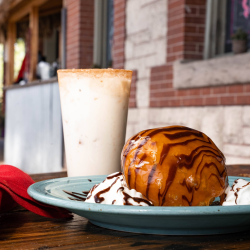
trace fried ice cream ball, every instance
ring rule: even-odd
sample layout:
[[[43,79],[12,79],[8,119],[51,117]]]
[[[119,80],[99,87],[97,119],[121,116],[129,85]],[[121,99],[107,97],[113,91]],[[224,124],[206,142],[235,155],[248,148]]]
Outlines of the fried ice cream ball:
[[[182,126],[172,126],[146,130],[140,132],[128,140],[123,149],[121,157],[122,170],[129,188],[140,192],[156,206],[209,206],[217,196],[221,198],[221,203],[223,202],[225,190],[228,185],[228,180],[227,171],[225,165],[225,158],[223,154],[217,147],[210,138],[203,133],[193,129]]]

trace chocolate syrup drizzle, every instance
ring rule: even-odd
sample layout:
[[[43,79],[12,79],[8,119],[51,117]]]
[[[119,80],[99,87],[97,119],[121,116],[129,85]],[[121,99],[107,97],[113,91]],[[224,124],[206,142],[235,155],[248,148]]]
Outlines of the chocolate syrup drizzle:
[[[69,197],[67,197],[71,200],[80,201],[85,201],[88,193],[90,192],[88,191],[84,191],[82,192],[83,194],[75,192],[72,192],[63,190],[63,192],[64,192],[69,195],[73,196],[75,198]]]
[[[135,162],[143,146],[151,139],[156,135],[160,133],[164,133],[164,136],[168,139],[172,141],[178,139],[183,139],[187,137],[194,136],[195,138],[185,140],[181,142],[171,143],[163,145],[162,151],[160,156],[160,160],[158,164],[154,164],[149,174],[148,179],[146,191],[146,197],[148,198],[149,189],[151,184],[154,180],[153,176],[156,171],[158,166],[163,164],[171,148],[179,145],[183,146],[187,145],[192,142],[196,141],[200,141],[206,144],[195,148],[189,155],[180,154],[176,156],[177,162],[169,166],[169,171],[168,175],[163,192],[159,189],[158,196],[160,206],[165,203],[166,196],[169,189],[175,178],[176,173],[178,168],[184,168],[189,169],[193,167],[195,161],[202,155],[202,158],[198,165],[196,170],[196,174],[198,174],[198,170],[201,166],[200,176],[204,169],[211,167],[215,167],[221,178],[225,177],[227,174],[225,169],[221,172],[219,171],[218,166],[214,163],[208,164],[203,162],[204,156],[215,158],[220,164],[225,162],[225,158],[223,154],[216,146],[209,137],[199,131],[189,128],[182,126],[176,126],[174,127],[163,128],[147,130],[143,131],[136,135],[128,142],[128,146],[124,149],[122,164],[122,168],[124,168],[127,156],[130,153],[134,150],[133,146],[135,145],[136,140],[142,139],[139,145],[136,149],[134,155],[133,160],[131,161],[127,171],[127,178],[129,188],[131,185],[131,167]],[[191,188],[187,186],[185,179],[182,185],[185,185],[189,193],[193,193],[192,194],[190,201],[186,196],[182,196],[182,199],[185,200],[191,207],[193,201],[194,191],[199,189],[200,185]],[[218,180],[219,184],[224,188],[224,184],[222,184],[220,179],[215,174],[211,174],[210,178],[214,175]],[[137,176],[140,170],[139,168],[136,168],[135,173],[135,188],[136,186],[136,182]],[[138,161],[141,162],[148,156],[144,154]],[[146,137],[142,138],[143,134]],[[161,197],[162,201],[160,203]]]
[[[152,179],[156,170],[157,166],[157,164],[153,165],[153,166],[148,177],[148,182],[146,192],[146,196],[148,199],[148,194],[150,185],[152,181]]]
[[[122,174],[123,173],[119,172],[113,175],[108,176],[107,179],[111,179],[122,175]]]
[[[134,205],[127,200],[130,199],[131,199],[138,203],[142,203],[141,202],[145,203],[149,206],[153,206],[153,204],[152,204],[147,200],[142,198],[132,197],[128,194],[124,192],[123,191],[124,199],[124,205]]]
[[[133,206],[134,205],[127,200],[130,199],[131,199],[138,203],[139,203],[143,202],[149,206],[155,206],[152,203],[145,199],[136,197],[132,197],[128,194],[124,192],[124,187],[120,187],[117,191],[117,192],[121,190],[122,194],[123,192],[124,198],[124,205],[129,205]],[[139,206],[141,206],[140,204]]]
[[[181,138],[190,136],[195,135],[197,137],[203,138],[203,134],[202,133],[197,131],[198,132],[191,131],[189,132],[181,132],[173,134],[164,134],[164,136],[170,140],[180,139]]]
[[[106,199],[103,197],[101,197],[101,195],[109,191],[114,184],[120,179],[118,178],[116,178],[114,182],[107,188],[98,192],[94,197],[94,199],[96,203],[100,203],[104,201]],[[120,175],[123,173],[119,174]]]
[[[250,182],[248,182],[248,183],[244,185],[240,188],[236,188],[236,192],[235,190],[234,195],[236,197],[235,202],[236,206],[237,204],[238,194],[241,189],[249,185],[250,185]],[[233,185],[232,186],[231,191],[234,191],[234,187],[238,182],[238,180],[239,179],[235,180]],[[225,199],[226,201],[226,197],[225,195]]]
[[[99,185],[100,184],[95,184],[91,189],[89,192],[90,193],[86,196],[89,198],[92,196],[93,192]]]

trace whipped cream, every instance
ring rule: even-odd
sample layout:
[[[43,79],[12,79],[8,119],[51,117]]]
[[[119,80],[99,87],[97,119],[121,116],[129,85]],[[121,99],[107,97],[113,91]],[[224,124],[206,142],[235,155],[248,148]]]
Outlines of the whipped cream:
[[[102,183],[94,185],[87,195],[85,202],[94,203],[106,204],[119,205],[124,205],[145,206],[153,206],[153,203],[145,198],[141,193],[133,189],[128,188],[123,176],[121,172],[117,172],[108,176]]]
[[[243,179],[238,179],[236,180],[235,180],[232,186],[233,187],[228,186],[225,192],[226,195],[225,200],[222,205],[222,206],[237,205],[250,205],[250,182],[247,181]]]

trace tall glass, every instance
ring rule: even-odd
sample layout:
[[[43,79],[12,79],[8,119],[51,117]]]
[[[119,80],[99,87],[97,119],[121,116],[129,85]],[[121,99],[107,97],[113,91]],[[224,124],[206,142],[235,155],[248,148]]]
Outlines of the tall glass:
[[[110,174],[120,170],[120,156],[125,140],[129,95],[132,75],[132,71],[125,70],[105,69],[69,69],[67,70],[58,70],[58,75],[62,113],[64,137],[66,154],[68,176],[78,176]]]

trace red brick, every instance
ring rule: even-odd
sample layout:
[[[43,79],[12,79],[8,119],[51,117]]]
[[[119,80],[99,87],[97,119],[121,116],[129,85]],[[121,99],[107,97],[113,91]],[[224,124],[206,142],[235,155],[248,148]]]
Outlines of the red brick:
[[[178,27],[174,29],[169,29],[168,32],[168,36],[175,36],[180,34],[181,36],[183,34],[184,30],[184,26],[180,26],[182,27]]]
[[[179,99],[175,99],[173,100],[169,100],[168,104],[169,102],[169,106],[176,107],[177,107],[181,105],[181,101]]]
[[[172,53],[179,52],[183,51],[184,47],[184,45],[179,45],[175,46],[171,46],[173,47],[168,46],[168,53]]]
[[[151,68],[151,74],[157,74],[168,71],[172,71],[172,65],[171,67],[164,65],[162,66],[156,66]]]
[[[205,27],[198,27],[198,32],[202,34],[205,34]]]
[[[150,100],[150,107],[160,107],[160,103],[161,102],[157,101]]]
[[[199,15],[205,15],[206,13],[206,9],[204,8],[199,8]]]
[[[157,90],[161,89],[161,86],[158,84],[150,84],[150,90]],[[151,93],[151,92],[150,91],[150,93]]]
[[[183,55],[179,54],[174,54],[176,55],[172,54],[174,55],[168,55],[167,58],[168,63],[169,62],[173,62],[179,59],[182,59],[183,57]]]
[[[187,90],[180,90],[176,91],[175,95],[176,93],[176,96],[188,96],[189,95],[189,91]]]
[[[246,92],[250,92],[250,84],[246,84],[245,86],[244,84],[244,91]]]
[[[236,104],[241,105],[249,105],[250,103],[250,94],[248,95],[240,95],[236,96]]]
[[[113,48],[112,48],[114,52],[121,51],[123,50],[124,52],[124,42],[122,43],[114,43]]]
[[[114,28],[121,28],[125,26],[125,19],[123,18],[117,18],[115,21]]]
[[[68,13],[67,22],[68,29],[67,30],[67,67],[82,68],[88,68],[92,66],[93,62],[92,60],[93,56],[93,42],[94,8],[94,4],[92,0],[87,0],[83,1],[67,0],[67,9]]]
[[[199,97],[199,98],[194,99],[195,105],[198,106],[202,106],[203,104],[203,100],[204,102],[203,98]]]
[[[205,18],[203,17],[194,17],[186,16],[185,19],[185,23],[189,24],[193,23],[191,24],[204,24],[205,22]]]
[[[124,68],[125,55],[124,50],[125,42],[126,30],[125,32],[126,6],[126,1],[124,0],[114,0],[114,35],[113,39],[114,41],[112,49],[113,59],[113,68]]]
[[[172,83],[169,83],[171,84],[165,82],[161,83],[155,84],[152,82],[151,81],[150,88],[151,89],[156,89],[160,90],[165,89],[172,89]]]
[[[221,94],[224,93],[222,94],[228,93],[228,89],[227,86],[223,86],[221,87],[213,87],[211,88],[211,92],[214,94]]]
[[[182,100],[184,101],[183,102],[184,106],[202,106],[203,104],[203,98],[186,98]]]
[[[195,25],[190,26],[192,25],[185,25],[185,29],[184,27],[185,33],[196,33],[197,31],[197,26]]]
[[[124,51],[114,51],[113,56],[114,57],[123,57],[124,55]]]
[[[126,12],[125,7],[126,6],[119,6],[119,8],[116,8],[116,10],[114,14],[114,16],[120,17],[118,16],[124,16],[125,14],[125,10]]]
[[[151,81],[163,81],[168,79],[168,78],[167,74],[163,74],[157,75],[159,74],[155,75],[151,75]],[[172,77],[172,74],[169,76]]]
[[[165,92],[164,92],[161,90],[157,91],[156,89],[156,92],[151,91],[150,96],[157,98],[160,97],[164,97],[165,96]]]
[[[198,45],[198,50],[199,52],[203,52],[204,50],[204,45],[202,44],[203,45]]]
[[[236,98],[233,96],[221,96],[220,99],[220,104],[223,105],[232,105],[236,104]]]
[[[195,34],[186,34],[184,39],[185,39],[186,42],[204,42],[204,36],[199,35]]]
[[[165,97],[171,97],[175,96],[175,91],[173,90],[169,90],[171,91],[164,91],[163,93]]]
[[[190,96],[197,95],[201,95],[200,90],[199,88],[195,89],[191,89],[189,90],[189,94]]]
[[[171,102],[168,100],[164,99],[159,101],[159,106],[162,107],[170,107],[171,106]]]
[[[120,32],[120,34],[117,34],[116,32],[115,37],[113,40],[114,42],[119,43],[124,43],[125,39],[125,34]]]
[[[198,54],[196,51],[196,54],[193,54],[186,52],[185,51],[183,59],[184,58],[185,59],[200,60],[204,57],[203,56],[202,54]]]
[[[197,51],[196,46],[196,44],[185,44],[184,49],[185,47],[185,51],[193,51],[193,52]]]
[[[136,103],[133,101],[129,101],[129,108],[136,108]]]
[[[211,88],[209,87],[204,87],[206,88],[201,88],[201,95],[210,95],[211,93]]]
[[[186,13],[188,15],[196,15],[198,13],[198,9],[195,7],[190,7],[190,11],[188,12],[187,10]]]
[[[170,27],[173,26],[179,25],[184,23],[185,19],[184,21],[184,18],[177,18],[179,19],[170,20],[169,19],[168,24]]]
[[[125,8],[125,4],[127,2],[124,0],[114,0],[114,7],[118,9],[121,8]]]
[[[169,11],[168,16],[168,18],[169,20],[173,18],[175,19],[179,17],[180,16],[184,17],[184,12],[183,8],[177,8],[171,11]]]
[[[181,24],[169,26],[168,24],[168,31],[170,31],[178,29],[184,29],[185,25],[185,23],[183,22],[179,23]]]
[[[184,105],[193,106],[197,106],[204,105],[203,96],[205,94],[210,96],[211,88],[203,88],[179,90],[172,89],[172,62],[178,59],[190,59],[199,60],[203,58],[204,29],[205,17],[203,13],[206,5],[206,0],[168,0],[168,27],[166,68],[163,66],[151,68],[150,87],[151,91],[150,96],[150,106],[155,107],[171,106],[171,107]],[[188,2],[191,12],[187,13],[185,6]],[[212,99],[207,99],[207,101],[212,106]],[[191,95],[195,98],[190,98]],[[164,94],[163,96],[160,92]]]
[[[204,105],[218,105],[219,104],[219,100],[218,97],[207,97],[205,98],[204,99]]]
[[[117,36],[123,35],[125,38],[125,29],[123,28],[119,28],[117,27],[114,32],[114,35]]]
[[[125,14],[117,16],[114,16],[114,20],[116,27],[118,27],[125,24]]]
[[[170,11],[172,9],[179,7],[179,8],[183,8],[185,3],[185,1],[183,0],[179,0],[177,1],[171,2],[171,0],[168,4],[168,10]]]
[[[234,85],[232,86],[228,86],[228,92],[231,93],[243,93],[244,86],[242,85]]]
[[[186,0],[185,3],[187,5],[197,5],[206,6],[206,0]]]

